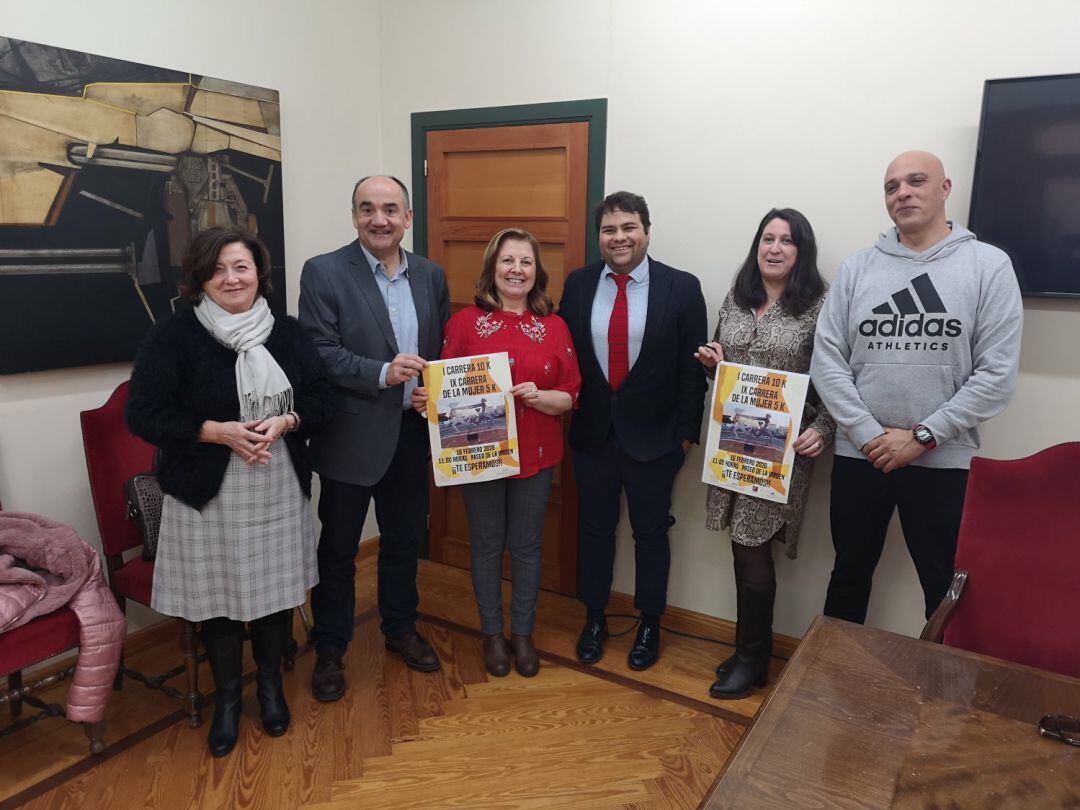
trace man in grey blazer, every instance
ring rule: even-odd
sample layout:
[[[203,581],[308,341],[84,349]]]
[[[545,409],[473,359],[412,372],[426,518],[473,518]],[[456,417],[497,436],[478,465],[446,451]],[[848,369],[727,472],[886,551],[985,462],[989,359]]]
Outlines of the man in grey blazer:
[[[442,267],[399,248],[412,217],[407,188],[398,178],[371,175],[355,184],[351,213],[359,239],[335,251],[307,260],[302,272],[298,319],[311,335],[336,387],[334,420],[311,441],[311,455],[322,484],[318,508],[322,529],[318,550],[319,583],[311,593],[317,658],[312,680],[313,695],[322,702],[338,700],[345,692],[343,656],[353,635],[355,600],[355,557],[370,501],[374,499],[380,534],[378,561],[378,603],[386,648],[402,656],[410,669],[436,671],[441,665],[431,645],[416,632],[418,598],[416,578],[419,539],[426,520],[428,439],[426,424],[411,407],[411,394],[428,359],[437,359],[442,343],[442,330],[449,316],[449,292]]]

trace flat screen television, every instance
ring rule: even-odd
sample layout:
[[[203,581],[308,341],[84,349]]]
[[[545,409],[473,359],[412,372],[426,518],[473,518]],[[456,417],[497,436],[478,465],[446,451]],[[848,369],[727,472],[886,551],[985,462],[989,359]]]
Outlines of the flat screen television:
[[[985,81],[969,225],[980,239],[1001,248],[1010,255],[1024,296],[1080,298],[1080,74],[1035,77]]]

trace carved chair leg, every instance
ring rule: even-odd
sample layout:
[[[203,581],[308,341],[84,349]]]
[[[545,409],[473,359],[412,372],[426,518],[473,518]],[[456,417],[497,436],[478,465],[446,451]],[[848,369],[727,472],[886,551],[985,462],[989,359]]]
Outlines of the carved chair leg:
[[[308,615],[306,605],[302,604],[297,608],[300,614],[301,621],[305,634],[306,638],[310,646],[312,640],[311,636],[313,628],[313,624]]]
[[[92,755],[101,754],[105,748],[104,737],[106,722],[103,718],[102,720],[94,723],[86,722],[82,723],[86,735],[90,742],[89,749]]]
[[[20,716],[22,711],[22,699],[16,696],[18,692],[23,686],[22,675],[21,671],[17,670],[7,675],[8,689],[8,693],[12,696],[10,699],[10,713],[12,718],[16,718]]]
[[[187,684],[187,690],[184,696],[185,709],[188,716],[188,725],[193,728],[198,727],[202,721],[200,712],[201,696],[198,689],[198,674],[197,647],[198,643],[193,622],[182,620],[181,646],[184,660]]]

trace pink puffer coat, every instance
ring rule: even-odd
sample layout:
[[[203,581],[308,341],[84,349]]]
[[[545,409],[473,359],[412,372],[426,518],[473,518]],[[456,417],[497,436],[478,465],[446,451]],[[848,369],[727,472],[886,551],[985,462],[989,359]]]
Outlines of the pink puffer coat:
[[[80,646],[73,682],[67,694],[67,718],[76,722],[95,722],[102,719],[119,663],[126,631],[126,621],[106,583],[97,552],[80,538],[71,527],[34,514],[0,511],[0,553],[21,559],[36,572],[0,564],[0,634],[66,605],[75,613],[80,625]],[[26,574],[38,574],[41,584]]]

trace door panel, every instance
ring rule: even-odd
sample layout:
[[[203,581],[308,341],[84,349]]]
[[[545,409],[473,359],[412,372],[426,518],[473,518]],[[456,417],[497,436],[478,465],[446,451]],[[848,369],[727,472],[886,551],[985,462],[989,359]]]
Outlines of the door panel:
[[[475,282],[481,272],[483,252],[492,235],[507,227],[523,228],[537,236],[549,278],[548,293],[556,305],[561,297],[565,275],[585,263],[585,246],[589,123],[588,122],[432,131],[427,133],[428,256],[446,269],[453,311],[472,303]],[[573,594],[576,584],[576,494],[568,451],[562,463],[555,470],[544,530],[542,587]],[[432,488],[430,539],[431,559],[460,567],[469,568],[468,525],[460,492],[456,487]],[[508,559],[503,566],[508,575]]]

